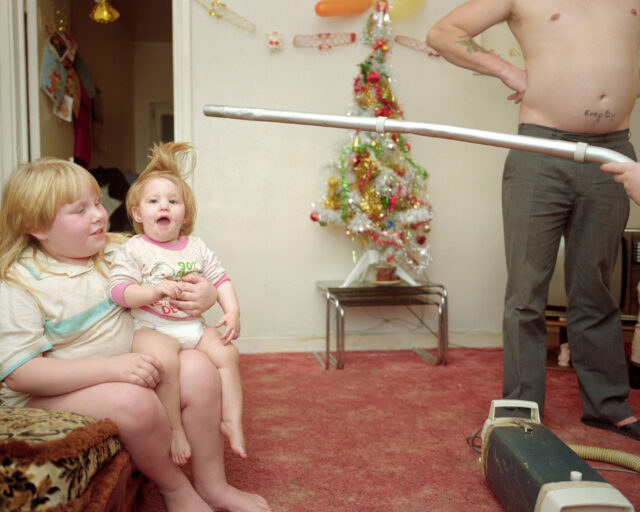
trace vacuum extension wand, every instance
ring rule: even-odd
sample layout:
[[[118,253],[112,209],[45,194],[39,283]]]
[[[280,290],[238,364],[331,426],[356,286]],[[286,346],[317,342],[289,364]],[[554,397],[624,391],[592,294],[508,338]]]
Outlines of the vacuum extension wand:
[[[204,112],[205,116],[268,122],[273,122],[342,128],[381,133],[407,133],[430,137],[447,139],[546,154],[582,162],[606,163],[611,162],[631,162],[631,159],[615,151],[581,142],[560,141],[534,137],[508,134],[443,125],[392,119],[384,117],[365,117],[323,114],[241,107],[210,105],[205,105]]]

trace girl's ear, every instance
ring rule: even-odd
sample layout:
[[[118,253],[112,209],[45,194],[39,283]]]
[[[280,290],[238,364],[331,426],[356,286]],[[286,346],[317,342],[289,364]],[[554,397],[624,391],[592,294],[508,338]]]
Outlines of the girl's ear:
[[[35,238],[39,241],[43,241],[48,239],[48,232],[45,232],[39,231],[37,232],[30,232],[29,234]]]
[[[142,223],[142,219],[139,213],[139,211],[138,207],[135,206],[131,208],[131,214],[135,222],[140,223]]]

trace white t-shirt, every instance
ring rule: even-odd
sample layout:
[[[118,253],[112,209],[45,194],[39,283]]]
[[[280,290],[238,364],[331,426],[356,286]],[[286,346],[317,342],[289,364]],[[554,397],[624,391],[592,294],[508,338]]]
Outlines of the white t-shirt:
[[[0,379],[4,379],[18,367],[40,354],[61,359],[77,359],[110,357],[130,352],[133,335],[133,326],[131,316],[127,310],[113,303],[109,295],[106,278],[95,267],[91,260],[86,266],[73,265],[60,262],[38,251],[34,259],[32,249],[28,249],[11,269],[16,277],[26,287],[21,287],[11,282],[0,281]],[[23,406],[31,395],[12,391],[3,383],[0,392],[0,399],[5,405]]]

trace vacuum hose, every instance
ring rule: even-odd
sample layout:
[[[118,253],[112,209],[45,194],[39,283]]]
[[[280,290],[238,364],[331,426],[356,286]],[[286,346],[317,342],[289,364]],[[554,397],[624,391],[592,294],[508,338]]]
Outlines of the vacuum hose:
[[[640,456],[616,450],[590,446],[568,444],[568,446],[579,456],[586,460],[604,462],[620,466],[640,473]]]

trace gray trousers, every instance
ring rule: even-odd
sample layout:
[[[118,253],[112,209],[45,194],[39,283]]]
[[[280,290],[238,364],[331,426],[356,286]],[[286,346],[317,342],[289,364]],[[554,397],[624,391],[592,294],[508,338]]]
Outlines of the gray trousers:
[[[567,294],[567,330],[572,363],[578,377],[584,418],[615,422],[633,415],[626,400],[629,388],[618,303],[608,289],[622,235],[629,213],[629,199],[622,186],[614,181],[612,175],[602,172],[599,164],[578,162],[542,154],[511,150],[505,162],[502,187],[503,220],[508,279],[506,288],[503,330],[504,350],[503,398],[537,401],[542,415],[544,408],[547,342],[544,310],[561,236],[565,235],[565,286]],[[635,152],[629,141],[629,130],[603,135],[574,134],[531,124],[521,124],[518,134],[577,142],[582,142],[611,149],[635,159]]]

